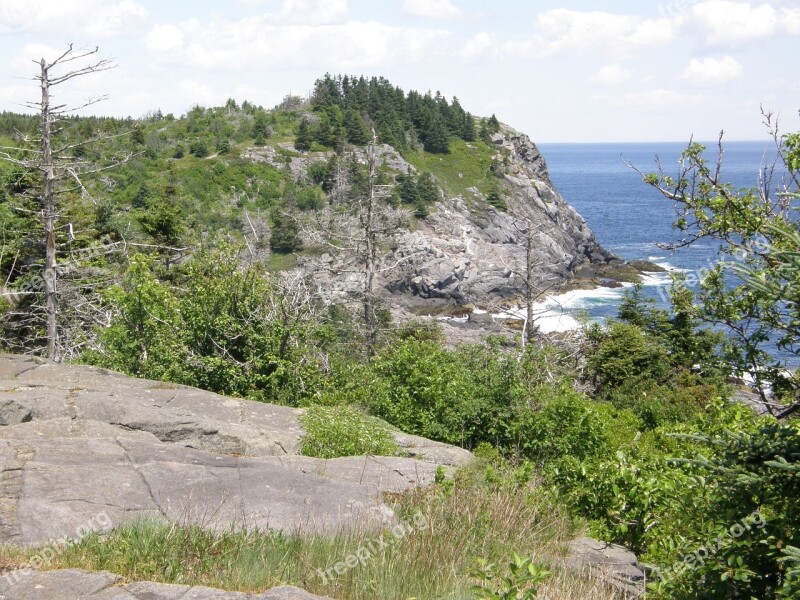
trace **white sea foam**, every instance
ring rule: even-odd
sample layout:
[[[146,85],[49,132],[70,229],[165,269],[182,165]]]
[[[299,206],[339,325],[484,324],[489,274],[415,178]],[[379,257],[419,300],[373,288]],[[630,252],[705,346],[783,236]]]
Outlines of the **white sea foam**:
[[[563,314],[550,311],[537,317],[535,323],[542,333],[551,333],[577,330],[581,324],[573,317],[567,314]]]
[[[667,262],[655,262],[653,263],[665,269],[669,272],[688,272],[691,270],[689,269],[677,267]]]
[[[548,295],[534,304],[535,322],[541,332],[545,333],[564,332],[578,329],[581,323],[573,316],[583,309],[591,309],[592,305],[601,305],[614,303],[619,301],[627,288],[633,287],[633,283],[623,282],[620,287],[613,288],[603,287],[581,290],[572,290],[559,294]],[[658,287],[671,285],[670,272],[688,271],[664,262],[654,262],[668,272],[650,273],[641,274],[642,285]],[[496,320],[516,319],[524,321],[526,317],[524,305],[491,315]],[[486,314],[485,310],[475,309],[473,314]],[[447,320],[464,322],[463,318],[451,318]],[[649,257],[657,259],[662,257]]]
[[[663,286],[671,284],[671,278],[669,273],[646,273],[641,276],[641,281],[644,286]]]
[[[572,314],[592,303],[609,303],[617,300],[623,295],[624,289],[634,285],[629,283],[623,283],[621,288],[609,288],[601,287],[589,290],[573,290],[560,294],[550,295],[534,304],[535,323],[541,332],[545,333],[564,332],[578,329],[581,324]],[[516,307],[491,316],[499,320],[512,319],[524,320],[526,316],[526,311],[524,307]]]

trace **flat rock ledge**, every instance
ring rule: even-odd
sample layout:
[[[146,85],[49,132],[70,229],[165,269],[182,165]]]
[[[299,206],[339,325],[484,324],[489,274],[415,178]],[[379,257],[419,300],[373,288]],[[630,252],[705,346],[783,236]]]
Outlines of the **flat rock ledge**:
[[[599,577],[618,590],[627,598],[638,598],[643,594],[646,580],[646,575],[635,554],[623,546],[612,544],[586,537],[582,537],[571,541],[569,545],[569,553],[565,563],[568,568],[592,577]]]
[[[275,588],[260,594],[248,594],[195,586],[173,585],[148,582],[137,582],[129,583],[119,576],[106,572],[89,572],[71,569],[40,572],[12,572],[0,577],[0,600],[74,600],[78,599],[101,600],[332,600],[328,598],[310,594],[296,587],[286,586]]]
[[[84,366],[60,365],[28,357],[0,355],[0,543],[22,546],[44,545],[60,539],[76,540],[93,531],[104,531],[145,518],[198,525],[211,529],[244,528],[292,532],[323,531],[386,526],[397,521],[392,509],[381,500],[385,492],[398,492],[434,482],[437,467],[465,464],[473,457],[463,449],[400,433],[396,434],[408,457],[349,457],[326,460],[299,456],[298,449],[303,430],[298,409],[224,397],[192,388],[153,381],[132,379],[106,370]]]

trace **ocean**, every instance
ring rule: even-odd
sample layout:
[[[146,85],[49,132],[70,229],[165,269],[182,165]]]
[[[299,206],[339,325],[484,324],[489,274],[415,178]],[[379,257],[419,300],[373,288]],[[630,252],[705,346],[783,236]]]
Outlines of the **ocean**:
[[[640,175],[628,167],[624,161],[630,162],[646,173],[655,171],[658,156],[667,174],[676,174],[679,154],[686,147],[686,143],[605,143],[601,144],[538,144],[547,164],[551,177],[558,191],[586,220],[600,244],[626,260],[643,259],[659,264],[667,269],[702,273],[719,260],[718,247],[711,241],[703,241],[674,252],[662,249],[658,244],[674,242],[681,238],[672,226],[675,216],[673,203],[642,182]],[[590,319],[596,321],[616,316],[624,289],[603,289],[571,292],[549,298],[539,305],[543,315],[537,322],[543,331],[557,331],[576,327],[578,314],[584,310]],[[758,186],[759,169],[775,156],[774,142],[725,142],[722,176],[739,189]],[[670,281],[669,274],[655,274],[644,279],[644,292],[662,307],[669,307],[667,291]],[[705,143],[709,158],[716,160],[716,142]]]

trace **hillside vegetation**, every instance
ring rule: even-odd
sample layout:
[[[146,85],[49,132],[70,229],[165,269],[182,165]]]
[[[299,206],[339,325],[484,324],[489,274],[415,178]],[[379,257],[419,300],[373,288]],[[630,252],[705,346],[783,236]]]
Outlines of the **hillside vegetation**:
[[[691,291],[677,287],[671,312],[657,309],[632,287],[616,320],[589,326],[570,344],[538,339],[522,348],[502,337],[451,347],[431,321],[395,323],[379,301],[375,307],[376,329],[370,330],[369,315],[323,300],[303,274],[290,269],[298,258],[320,255],[325,249],[306,242],[298,215],[313,214],[334,203],[339,173],[349,173],[348,193],[363,195],[371,176],[357,151],[375,130],[379,142],[390,144],[419,171],[415,174],[382,167],[374,174],[377,185],[393,184],[380,206],[408,209],[412,219],[426,219],[440,193],[456,195],[474,186],[503,209],[490,137],[499,125],[495,118],[477,119],[439,95],[405,94],[384,80],[325,76],[308,102],[290,97],[273,110],[231,101],[219,108],[196,107],[181,117],[156,113],[139,120],[76,118],[62,124],[65,143],[108,133],[101,141],[74,149],[88,161],[134,152],[135,157],[62,195],[58,240],[61,256],[63,356],[142,377],[187,384],[230,395],[311,408],[315,452],[329,456],[351,453],[355,447],[393,453],[372,416],[402,430],[475,450],[481,459],[475,471],[397,501],[399,506],[422,510],[440,526],[438,535],[422,536],[341,582],[314,588],[340,598],[393,597],[375,582],[384,576],[417,597],[469,597],[469,583],[483,582],[483,598],[514,597],[509,590],[544,585],[568,594],[561,570],[551,577],[544,570],[566,536],[584,530],[632,549],[655,568],[649,590],[652,598],[796,597],[800,583],[800,434],[795,420],[756,415],[748,406],[732,402],[722,335],[699,317]],[[63,558],[64,564],[116,570],[132,576],[158,577],[160,564],[172,565],[165,580],[222,583],[242,590],[261,586],[263,578],[304,582],[308,575],[298,563],[310,555],[338,556],[359,544],[359,539],[288,540],[278,536],[220,536],[146,526],[89,539]],[[41,346],[43,332],[35,314],[42,242],[36,222],[36,177],[0,162],[2,237],[0,264],[12,300],[2,305],[4,348],[30,353]],[[7,113],[0,120],[1,145],[19,145],[26,134],[35,135],[36,119]],[[246,565],[228,565],[219,579],[205,552],[229,547]],[[252,571],[253,549],[292,559],[264,574]],[[529,579],[514,581],[513,551],[536,560]],[[798,174],[797,147],[791,146],[789,171]],[[522,526],[536,522],[559,532],[528,531]],[[508,580],[485,574],[490,559]],[[788,274],[798,253],[784,249]],[[758,280],[769,294],[783,293]]]

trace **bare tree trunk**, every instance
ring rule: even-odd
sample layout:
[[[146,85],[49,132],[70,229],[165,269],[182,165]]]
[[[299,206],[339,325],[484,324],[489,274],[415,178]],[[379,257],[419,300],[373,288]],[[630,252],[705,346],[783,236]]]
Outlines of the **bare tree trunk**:
[[[534,322],[534,311],[535,289],[533,278],[533,235],[531,222],[527,221],[526,249],[526,271],[525,275],[526,281],[526,330],[525,335],[527,343],[531,343],[535,339],[536,329]]]
[[[45,355],[52,360],[64,359],[63,344],[60,328],[56,227],[58,219],[59,194],[66,190],[65,180],[74,179],[76,188],[86,191],[80,179],[82,175],[99,172],[111,166],[94,166],[73,156],[72,150],[94,141],[99,141],[103,136],[80,142],[60,144],[54,138],[53,125],[66,114],[93,104],[103,98],[89,99],[81,106],[52,105],[52,88],[77,77],[110,69],[114,66],[109,60],[102,60],[59,74],[58,69],[71,62],[85,59],[97,53],[99,49],[74,50],[72,44],[68,44],[67,50],[54,60],[34,59],[40,71],[32,78],[39,82],[41,93],[40,101],[25,103],[28,107],[36,109],[41,118],[39,150],[34,152],[34,158],[20,158],[16,151],[32,152],[31,148],[3,146],[0,150],[0,160],[40,172],[44,181],[37,199],[41,206],[45,252],[42,279],[44,286],[44,321],[46,342]],[[42,317],[36,302],[36,328],[38,333]],[[129,156],[125,159],[115,160],[114,165],[128,160]]]
[[[42,202],[42,213],[44,222],[45,238],[45,262],[44,269],[46,328],[47,343],[46,352],[47,357],[52,360],[58,360],[57,349],[57,318],[58,308],[57,289],[55,225],[56,219],[55,176],[53,161],[51,141],[50,88],[48,69],[48,64],[43,57],[40,62],[41,70],[41,141],[44,181],[44,190]]]
[[[366,214],[364,225],[365,251],[365,272],[364,305],[365,323],[367,331],[367,351],[368,357],[372,358],[377,341],[377,327],[374,297],[374,279],[377,266],[377,254],[376,235],[373,224],[374,203],[376,198],[375,189],[376,164],[375,149],[376,137],[373,130],[373,136],[367,148],[368,176],[368,188]]]

